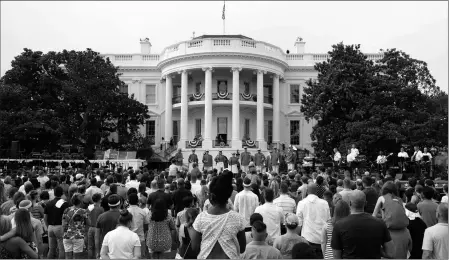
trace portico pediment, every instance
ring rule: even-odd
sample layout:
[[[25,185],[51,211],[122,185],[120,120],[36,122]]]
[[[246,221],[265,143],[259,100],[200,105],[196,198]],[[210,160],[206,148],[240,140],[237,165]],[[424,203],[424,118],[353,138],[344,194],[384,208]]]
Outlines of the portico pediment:
[[[296,117],[303,116],[303,113],[298,110],[294,110],[290,112],[285,114],[286,117]]]

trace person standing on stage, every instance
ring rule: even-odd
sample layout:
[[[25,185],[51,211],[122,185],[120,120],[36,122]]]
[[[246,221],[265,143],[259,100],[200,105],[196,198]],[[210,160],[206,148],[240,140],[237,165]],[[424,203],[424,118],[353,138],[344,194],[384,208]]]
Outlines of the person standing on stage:
[[[222,151],[219,151],[219,153],[215,158],[216,166],[218,173],[222,172],[224,169],[224,165],[225,157],[222,153]]]
[[[198,158],[196,154],[195,153],[195,149],[192,149],[192,154],[190,154],[188,159],[189,165],[189,172],[191,172],[193,168],[193,164],[195,163],[198,164]]]
[[[236,152],[232,153],[232,155],[229,160],[229,163],[231,171],[233,174],[237,174],[238,172],[238,157],[236,157],[236,153],[234,153]]]
[[[407,152],[406,153],[404,147],[401,147],[400,152],[398,154],[398,158],[400,158],[399,165],[401,167],[402,171],[405,171],[405,167],[404,163],[407,158],[409,158],[409,156]]]
[[[414,149],[414,153],[411,158],[411,162],[414,163],[415,175],[415,177],[419,178],[421,174],[421,162],[423,155],[421,151],[420,151],[418,146],[415,146]]]
[[[244,147],[244,152],[242,152],[241,157],[241,161],[242,171],[246,173],[250,172],[249,171],[249,164],[251,160],[251,154],[247,151],[247,147]]]
[[[286,154],[285,160],[287,164],[288,168],[288,170],[293,170],[294,168],[294,157],[293,159],[294,155],[293,150],[291,146],[290,145]]]
[[[280,154],[276,147],[274,147],[274,150],[271,155],[271,161],[272,171],[276,173],[279,173],[279,164]]]
[[[376,160],[376,162],[378,165],[379,169],[382,173],[383,175],[385,172],[386,168],[386,164],[387,160],[385,155],[384,155],[382,151],[379,151],[379,154]]]
[[[352,144],[351,153],[354,154],[354,158],[355,158],[359,155],[359,151],[356,147],[355,144]]]
[[[432,155],[429,151],[428,153],[428,149],[426,147],[423,149],[422,158],[423,162],[422,162],[425,169],[428,175],[430,175],[431,164],[432,156]]]
[[[213,164],[213,159],[211,155],[209,154],[209,150],[206,150],[203,156],[202,163],[203,161],[203,166],[204,170],[210,171],[214,168],[212,168]]]
[[[335,148],[333,149],[334,153],[333,160],[334,164],[334,168],[336,166],[339,166],[342,156],[341,158],[341,153],[339,152],[337,148]]]
[[[178,171],[182,171],[183,162],[183,158],[182,149],[179,149],[177,154],[175,156],[176,161],[176,165],[178,169]]]
[[[254,159],[257,173],[263,173],[263,169],[266,157],[261,153],[261,149],[258,149],[258,152],[255,154]]]

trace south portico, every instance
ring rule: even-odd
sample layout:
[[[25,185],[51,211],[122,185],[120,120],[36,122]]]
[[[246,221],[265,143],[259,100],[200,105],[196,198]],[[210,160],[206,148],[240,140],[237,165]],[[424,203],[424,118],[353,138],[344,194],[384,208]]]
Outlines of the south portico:
[[[234,65],[230,66],[217,65],[183,69],[164,73],[160,81],[165,83],[165,125],[164,138],[167,143],[173,136],[173,112],[179,112],[179,138],[177,144],[180,149],[190,148],[205,149],[241,149],[246,146],[267,151],[268,146],[265,134],[266,113],[273,115],[268,119],[272,119],[270,140],[272,145],[278,146],[280,140],[279,83],[284,75],[276,71],[260,69],[256,67]],[[203,116],[199,120],[199,130],[201,138],[201,144],[196,143],[195,138],[198,134],[198,130],[193,134],[192,129],[188,130],[195,118],[189,115],[189,111],[194,111],[198,114],[202,111]],[[243,137],[249,135],[249,132],[242,135],[242,122],[244,132],[248,127],[256,129],[255,135],[251,135],[252,138],[242,141]],[[241,120],[242,107],[245,113],[254,111],[255,116],[249,115],[250,119]],[[174,81],[180,82],[179,96],[173,93]],[[219,118],[219,108],[231,110]],[[201,77],[204,83],[204,88],[193,81]],[[223,80],[225,73],[229,74],[230,81]],[[223,142],[217,142],[218,137],[224,137]],[[255,77],[255,86],[249,86]],[[230,136],[227,129],[230,121],[230,129]],[[248,123],[249,120],[256,123]],[[202,125],[201,119],[205,121]],[[216,135],[213,134],[216,128]]]

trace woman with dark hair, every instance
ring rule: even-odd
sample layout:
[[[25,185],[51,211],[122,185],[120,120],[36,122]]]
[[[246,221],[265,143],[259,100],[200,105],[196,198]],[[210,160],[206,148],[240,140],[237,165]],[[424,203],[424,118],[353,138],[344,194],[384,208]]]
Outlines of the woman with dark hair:
[[[0,259],[18,259],[22,258],[37,259],[38,255],[29,245],[24,239],[18,236],[13,237],[6,240],[7,241],[0,242]],[[0,218],[0,236],[7,234],[11,229],[11,222],[9,218],[1,215]]]
[[[140,240],[137,234],[130,230],[133,222],[133,215],[126,210],[120,211],[120,216],[118,220],[118,226],[113,230],[107,233],[104,238],[101,249],[101,259],[139,259],[141,255],[141,245]]]
[[[243,184],[243,179],[241,178],[237,178],[236,180],[237,192],[240,192],[244,189]]]
[[[173,238],[177,238],[179,236],[172,234],[175,233],[176,235],[176,229],[174,221],[171,216],[168,215],[168,208],[165,201],[161,199],[157,199],[154,204],[151,210],[152,213],[148,227],[147,237],[146,244],[152,259],[168,259],[172,250]]]
[[[302,242],[295,245],[292,250],[292,259],[317,259],[316,251],[307,243]]]
[[[138,190],[138,199],[141,200],[143,198],[147,199],[148,198],[148,194],[146,192],[146,184],[145,182],[141,182],[139,185]]]
[[[287,213],[285,217],[285,225],[287,229],[287,233],[278,237],[274,241],[273,246],[280,251],[284,259],[291,259],[292,254],[292,250],[295,244],[303,242],[308,243],[306,239],[299,235],[296,230],[299,224],[299,219],[295,214],[291,213]]]
[[[324,183],[324,178],[321,176],[317,176],[316,180],[317,190],[317,195],[320,199],[324,199],[323,198],[324,193],[327,189]]]
[[[232,184],[233,174],[229,171],[225,170],[222,174],[212,179],[209,187],[210,191],[209,198],[212,205],[208,210],[199,214],[193,225],[194,231],[191,237],[192,248],[195,252],[199,252],[198,259],[236,259],[240,257],[240,254],[244,252],[246,247],[245,231],[245,220],[243,216],[238,213],[227,208],[227,204],[233,189]]]
[[[348,216],[350,213],[350,209],[349,205],[345,201],[341,199],[336,202],[332,218],[326,223],[326,227],[323,229],[322,238],[322,242],[321,246],[324,258],[325,259],[333,259],[333,252],[331,246],[332,235],[333,231],[333,227],[337,221],[343,218]]]
[[[62,224],[64,232],[63,237],[63,244],[64,246],[66,259],[81,258],[81,255],[83,252],[85,233],[86,226],[90,226],[90,219],[87,214],[87,210],[81,208],[82,204],[82,198],[80,194],[76,193],[71,197],[71,203],[73,206],[66,209],[65,210],[62,217]]]

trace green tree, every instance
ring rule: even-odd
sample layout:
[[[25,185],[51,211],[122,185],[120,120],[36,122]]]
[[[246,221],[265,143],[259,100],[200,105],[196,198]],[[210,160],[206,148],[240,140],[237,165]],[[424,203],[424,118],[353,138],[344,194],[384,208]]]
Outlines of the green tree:
[[[94,147],[111,134],[119,130],[125,141],[137,131],[139,125],[149,118],[147,107],[130,96],[120,93],[119,87],[125,85],[119,78],[118,68],[109,61],[90,49],[83,51],[75,51],[49,52],[45,54],[25,48],[24,52],[12,61],[12,67],[0,80],[0,141],[7,144],[12,140],[20,140],[22,147],[29,145],[29,148],[44,145],[51,149],[59,143],[66,143],[84,146],[87,154],[92,155]],[[35,143],[31,140],[41,140]]]
[[[374,62],[368,59],[360,50],[360,45],[345,45],[339,42],[329,53],[330,59],[315,65],[318,75],[317,80],[309,80],[304,90],[301,109],[307,120],[314,118],[319,122],[313,127],[311,137],[315,151],[321,153],[330,153],[335,146],[345,153],[353,143],[361,149],[363,154],[374,156],[379,150],[396,151],[400,145],[406,143],[412,145],[416,144],[429,146],[447,141],[447,119],[444,127],[442,107],[438,102],[448,97],[436,85],[424,62],[410,58],[407,54],[394,49],[385,51],[383,59]]]

